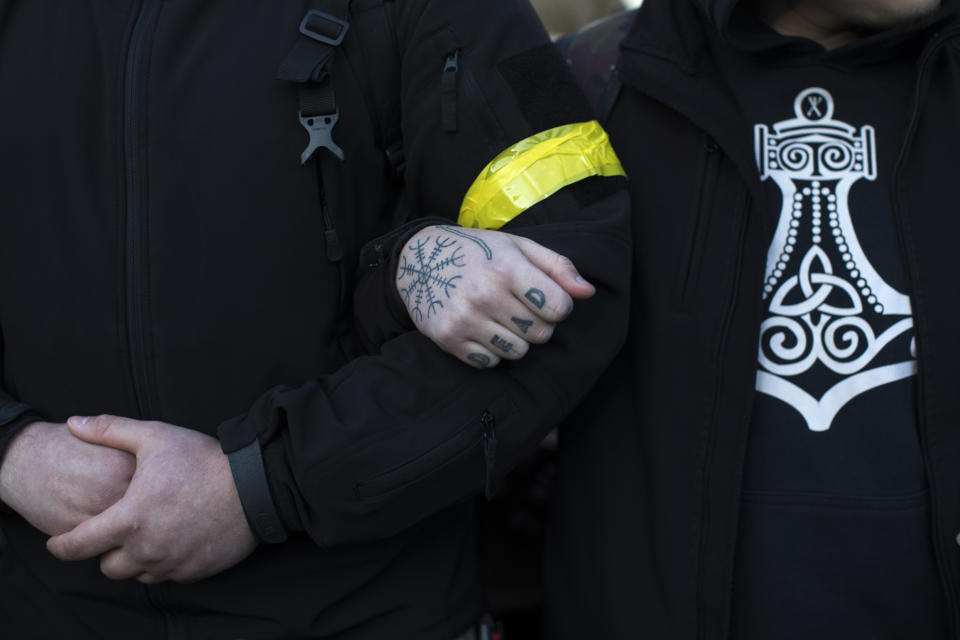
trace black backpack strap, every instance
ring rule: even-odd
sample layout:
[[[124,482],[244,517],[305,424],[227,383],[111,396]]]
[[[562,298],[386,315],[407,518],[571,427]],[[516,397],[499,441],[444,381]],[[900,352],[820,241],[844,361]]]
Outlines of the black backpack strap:
[[[601,123],[606,121],[614,105],[622,87],[617,69],[620,56],[620,44],[632,25],[637,13],[636,9],[622,12],[595,22],[574,33],[564,36],[556,42],[566,59]]]
[[[283,60],[277,74],[278,79],[298,83],[299,105],[299,120],[309,134],[309,143],[301,155],[301,164],[306,164],[319,149],[326,148],[342,161],[344,157],[343,150],[333,141],[332,132],[340,118],[329,70],[336,48],[340,46],[350,26],[348,21],[350,0],[338,0],[330,3],[332,12],[324,12],[314,9],[306,13],[299,27],[300,34],[291,50]]]

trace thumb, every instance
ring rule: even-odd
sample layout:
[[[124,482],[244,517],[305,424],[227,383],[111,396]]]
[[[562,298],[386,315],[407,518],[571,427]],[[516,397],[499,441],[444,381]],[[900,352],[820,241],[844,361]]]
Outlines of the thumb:
[[[94,417],[74,416],[68,419],[66,424],[69,430],[74,436],[91,444],[105,446],[127,451],[135,455],[151,434],[154,428],[151,423],[108,415],[102,415]]]
[[[521,237],[514,237],[518,247],[528,260],[546,274],[569,295],[575,299],[586,299],[592,297],[596,291],[595,287],[583,278],[572,261],[568,258],[531,240]]]

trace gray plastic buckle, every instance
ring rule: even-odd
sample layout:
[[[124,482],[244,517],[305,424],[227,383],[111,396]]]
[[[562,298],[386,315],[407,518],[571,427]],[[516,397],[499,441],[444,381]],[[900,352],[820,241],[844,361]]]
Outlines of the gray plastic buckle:
[[[316,10],[310,10],[301,21],[299,29],[300,33],[312,39],[335,47],[340,45],[349,28],[349,23],[326,13]],[[328,23],[332,23],[337,30],[337,34],[334,38],[314,30],[310,26],[311,18],[318,18]]]
[[[307,131],[309,136],[308,144],[301,156],[301,164],[305,165],[319,148],[326,148],[342,161],[344,160],[344,151],[332,140],[332,130],[339,120],[340,112],[338,108],[335,113],[326,115],[306,116],[298,113],[300,122]]]

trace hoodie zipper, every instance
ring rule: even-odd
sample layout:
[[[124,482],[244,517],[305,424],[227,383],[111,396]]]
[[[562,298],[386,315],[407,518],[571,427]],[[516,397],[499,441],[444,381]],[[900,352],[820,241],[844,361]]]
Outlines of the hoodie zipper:
[[[941,580],[945,590],[945,604],[951,622],[950,637],[957,638],[956,631],[960,623],[958,619],[953,580],[944,560],[943,538],[937,515],[937,493],[936,478],[931,472],[929,445],[926,418],[922,396],[926,377],[919,332],[915,332],[914,338],[917,343],[917,408],[918,432],[928,482],[930,518],[934,551]],[[923,86],[930,70],[932,59],[946,41],[960,34],[960,29],[953,28],[935,36],[920,58],[911,114],[907,130],[894,167],[891,189],[891,202],[902,254],[910,281],[912,291],[920,290],[919,279],[914,262],[906,244],[906,235],[897,185],[899,184],[906,152],[916,131],[919,119]]]
[[[130,37],[125,65],[123,96],[123,151],[125,170],[125,302],[127,341],[134,395],[139,417],[153,418],[158,414],[152,398],[153,383],[150,366],[147,324],[147,272],[146,239],[147,222],[146,164],[144,138],[146,134],[147,86],[150,47],[159,16],[160,0],[144,0],[140,5]]]

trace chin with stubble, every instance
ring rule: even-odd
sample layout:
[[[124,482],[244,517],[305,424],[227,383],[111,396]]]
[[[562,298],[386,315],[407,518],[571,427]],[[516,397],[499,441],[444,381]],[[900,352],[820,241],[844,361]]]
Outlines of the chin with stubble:
[[[871,33],[909,25],[937,12],[941,5],[941,0],[752,0],[753,7],[758,16],[780,33],[811,38],[830,48],[841,46]]]

